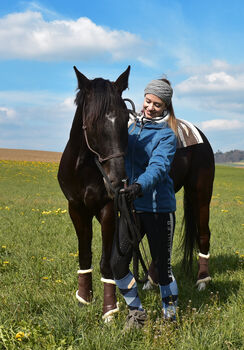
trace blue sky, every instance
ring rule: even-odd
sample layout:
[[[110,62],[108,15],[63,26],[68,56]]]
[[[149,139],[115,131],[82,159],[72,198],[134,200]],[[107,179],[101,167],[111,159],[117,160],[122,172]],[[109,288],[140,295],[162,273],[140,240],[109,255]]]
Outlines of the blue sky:
[[[166,75],[174,87],[173,104],[177,117],[190,121],[200,128],[208,138],[214,150],[228,151],[234,149],[244,150],[244,2],[240,0],[229,1],[225,0],[149,0],[120,0],[86,1],[62,0],[24,1],[2,0],[0,7],[0,147],[57,151],[62,151],[67,141],[75,109],[74,102],[77,84],[73,69],[74,65],[90,79],[98,77],[114,80],[131,64],[129,87],[122,96],[133,99],[139,111],[142,104],[144,87],[149,81]]]

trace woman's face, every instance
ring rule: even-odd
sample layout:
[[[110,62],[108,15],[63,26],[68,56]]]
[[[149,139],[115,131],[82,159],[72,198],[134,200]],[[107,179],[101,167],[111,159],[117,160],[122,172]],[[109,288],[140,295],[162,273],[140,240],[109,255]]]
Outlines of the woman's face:
[[[155,118],[161,116],[163,112],[166,108],[166,104],[158,97],[156,95],[150,94],[146,94],[144,99],[143,108],[145,115],[148,118]]]

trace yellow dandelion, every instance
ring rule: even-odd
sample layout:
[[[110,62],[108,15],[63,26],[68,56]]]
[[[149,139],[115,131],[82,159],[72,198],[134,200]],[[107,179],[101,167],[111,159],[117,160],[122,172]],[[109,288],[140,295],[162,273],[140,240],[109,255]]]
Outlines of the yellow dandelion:
[[[62,280],[55,280],[56,283],[62,283]]]
[[[25,335],[24,332],[21,331],[17,333],[16,336],[15,336],[18,341],[22,341],[22,339]]]
[[[47,257],[44,257],[41,259],[46,260],[47,260]]]
[[[2,248],[5,249],[6,249],[6,245],[2,245]]]
[[[48,280],[50,278],[46,276],[45,276],[41,278],[44,280]]]
[[[69,253],[70,256],[77,257],[78,255],[78,253]]]
[[[43,211],[42,214],[44,215],[48,215],[52,213],[52,211]]]
[[[222,209],[221,212],[228,212],[230,210]]]
[[[9,265],[9,261],[3,261],[3,264],[7,265],[8,263]]]
[[[61,213],[63,214],[67,212],[66,208],[65,210],[62,210]]]
[[[242,254],[241,253],[240,258],[244,258],[244,254]]]
[[[235,255],[236,253],[238,256],[239,252],[240,251],[235,251]]]
[[[6,211],[7,210],[9,210],[11,209],[7,206],[5,206]]]

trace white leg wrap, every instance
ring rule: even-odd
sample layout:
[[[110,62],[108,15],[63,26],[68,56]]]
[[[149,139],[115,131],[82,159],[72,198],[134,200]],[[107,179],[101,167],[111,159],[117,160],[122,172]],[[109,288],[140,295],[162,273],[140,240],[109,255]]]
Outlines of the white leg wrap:
[[[196,286],[198,289],[198,291],[202,291],[205,290],[205,289],[207,285],[211,280],[211,277],[209,276],[203,279],[201,279],[196,282]]]
[[[93,270],[92,266],[90,269],[84,270],[78,270],[77,272],[78,274],[82,274],[91,273]]]
[[[111,284],[116,285],[115,281],[111,279],[106,279],[102,277],[101,280],[101,282],[106,283],[107,283]]]
[[[83,304],[88,305],[92,303],[90,302],[88,302],[78,295],[78,289],[76,292],[76,297],[79,302]]]
[[[206,255],[199,252],[198,254],[200,258],[201,257],[207,259],[211,258],[210,257],[210,253],[209,253]]]

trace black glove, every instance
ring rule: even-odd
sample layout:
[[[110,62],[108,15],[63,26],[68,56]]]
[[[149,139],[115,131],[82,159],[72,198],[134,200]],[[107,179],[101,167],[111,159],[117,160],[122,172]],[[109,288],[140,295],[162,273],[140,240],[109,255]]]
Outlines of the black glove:
[[[137,183],[133,183],[126,188],[120,190],[120,193],[124,193],[127,201],[130,202],[134,201],[136,198],[142,196],[142,192],[141,185]]]

